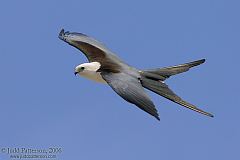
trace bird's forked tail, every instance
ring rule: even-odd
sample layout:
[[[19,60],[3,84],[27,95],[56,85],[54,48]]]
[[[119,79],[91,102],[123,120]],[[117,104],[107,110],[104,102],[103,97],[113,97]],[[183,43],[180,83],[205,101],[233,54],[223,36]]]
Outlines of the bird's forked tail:
[[[162,68],[158,69],[148,70],[141,71],[141,82],[143,87],[148,89],[178,104],[187,108],[195,111],[208,116],[213,117],[213,115],[200,109],[193,105],[183,100],[172,91],[168,86],[168,85],[163,82],[165,80],[171,76],[174,75],[184,72],[188,71],[190,68],[201,64],[205,62],[205,59],[201,59],[203,60],[200,60],[175,66]]]

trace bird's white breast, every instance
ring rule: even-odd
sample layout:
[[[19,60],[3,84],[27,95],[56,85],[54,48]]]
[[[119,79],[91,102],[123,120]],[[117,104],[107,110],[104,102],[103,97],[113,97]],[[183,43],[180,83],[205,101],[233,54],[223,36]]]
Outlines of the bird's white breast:
[[[101,83],[106,83],[106,82],[102,77],[100,73],[101,72],[90,71],[86,71],[88,70],[84,71],[78,74],[88,79]]]

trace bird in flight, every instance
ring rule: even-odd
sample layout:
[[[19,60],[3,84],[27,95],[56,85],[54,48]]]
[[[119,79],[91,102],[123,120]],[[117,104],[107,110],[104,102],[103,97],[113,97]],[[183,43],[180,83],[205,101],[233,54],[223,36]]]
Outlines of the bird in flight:
[[[169,67],[146,70],[139,70],[125,63],[112,52],[101,43],[93,38],[81,33],[71,32],[65,32],[63,28],[59,34],[59,38],[70,45],[80,50],[88,59],[89,63],[84,63],[76,66],[75,71],[75,75],[77,74],[84,77],[97,82],[104,83],[108,84],[118,95],[128,102],[134,104],[141,109],[154,117],[158,120],[160,120],[159,115],[156,108],[154,104],[146,93],[144,89],[145,88],[178,104],[182,106],[207,116],[213,117],[213,115],[200,109],[193,105],[187,102],[182,99],[172,91],[164,81],[173,75],[188,71],[191,68],[199,65],[205,62],[205,59],[203,59],[183,64]]]

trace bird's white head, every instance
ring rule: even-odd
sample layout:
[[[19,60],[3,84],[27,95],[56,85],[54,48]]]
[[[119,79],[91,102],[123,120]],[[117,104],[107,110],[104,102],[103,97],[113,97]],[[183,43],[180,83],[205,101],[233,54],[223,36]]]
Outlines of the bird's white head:
[[[75,75],[78,74],[81,76],[82,76],[91,80],[95,80],[94,81],[102,83],[106,83],[106,82],[102,77],[99,71],[98,73],[99,68],[100,70],[101,64],[98,62],[92,62],[90,63],[85,63],[78,65],[75,69]]]
[[[75,75],[78,74],[80,75],[85,74],[91,72],[97,72],[97,71],[101,66],[99,62],[92,62],[90,63],[85,63],[78,65],[75,69]]]

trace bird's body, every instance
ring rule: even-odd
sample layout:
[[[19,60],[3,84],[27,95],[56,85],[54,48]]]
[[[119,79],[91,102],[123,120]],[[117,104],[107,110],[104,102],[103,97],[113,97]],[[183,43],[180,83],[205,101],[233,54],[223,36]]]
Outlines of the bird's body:
[[[101,83],[105,83],[106,84],[107,83],[102,77],[100,73],[101,72],[91,71],[86,71],[86,72],[79,74],[81,76],[96,82]]]
[[[175,66],[146,70],[140,70],[133,67],[125,63],[113,53],[102,44],[94,39],[86,35],[79,33],[71,32],[66,32],[65,33],[63,29],[59,34],[59,38],[83,52],[88,59],[90,63],[85,63],[78,65],[75,69],[75,74],[79,74],[79,75],[94,81],[102,83],[107,83],[117,94],[130,103],[134,104],[151,115],[160,120],[159,116],[155,107],[149,96],[145,92],[144,88],[148,89],[170,100],[187,108],[208,116],[213,117],[213,115],[200,109],[193,105],[183,100],[172,91],[164,82],[168,78],[173,75],[188,71],[192,67],[199,65],[205,62],[204,59],[196,61]]]

